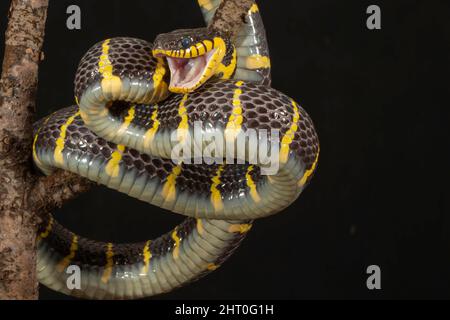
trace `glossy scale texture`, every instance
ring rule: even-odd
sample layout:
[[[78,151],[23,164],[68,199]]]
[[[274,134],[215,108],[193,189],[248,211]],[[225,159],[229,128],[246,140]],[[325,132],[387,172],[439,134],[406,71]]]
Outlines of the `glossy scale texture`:
[[[248,14],[245,25],[236,39],[237,67],[232,80],[211,80],[192,93],[168,96],[167,85],[169,73],[163,62],[150,55],[152,45],[144,40],[123,37],[105,40],[95,45],[82,59],[75,80],[75,94],[79,105],[60,110],[35,124],[34,158],[36,165],[48,175],[56,168],[67,170],[154,205],[188,216],[184,222],[155,240],[132,244],[101,243],[80,237],[65,229],[51,217],[43,224],[39,233],[38,276],[41,283],[55,290],[79,297],[98,299],[129,299],[146,297],[166,292],[195,280],[218,268],[238,246],[252,226],[252,220],[280,212],[296,199],[309,182],[317,166],[319,151],[319,141],[312,122],[306,112],[292,99],[270,87],[270,61],[265,33],[259,10],[255,4]],[[280,168],[276,174],[268,176],[262,174],[262,163],[250,164],[250,153],[244,153],[241,164],[204,164],[173,163],[171,153],[178,143],[188,135],[194,136],[195,121],[201,121],[200,132],[219,135],[235,146],[239,137],[233,133],[274,129],[279,131],[280,154],[279,158]],[[69,265],[78,265],[81,270],[81,290],[68,290],[66,283],[68,276],[64,271]],[[199,2],[208,24],[220,1],[211,0],[206,7],[204,1]],[[245,148],[259,146],[260,140],[245,139]],[[202,150],[207,146],[201,141],[196,144]],[[170,139],[175,134],[179,140]]]

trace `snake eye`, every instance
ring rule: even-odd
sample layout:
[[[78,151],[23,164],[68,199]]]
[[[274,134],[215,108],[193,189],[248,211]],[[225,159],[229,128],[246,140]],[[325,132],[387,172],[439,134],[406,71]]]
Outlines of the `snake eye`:
[[[191,43],[192,43],[192,39],[190,37],[186,37],[181,40],[181,44],[184,49],[188,49],[186,48],[190,47]]]

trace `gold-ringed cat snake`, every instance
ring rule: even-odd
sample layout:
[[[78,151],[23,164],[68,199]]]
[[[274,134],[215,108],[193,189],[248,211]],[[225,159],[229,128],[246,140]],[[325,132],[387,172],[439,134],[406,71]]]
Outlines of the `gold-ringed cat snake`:
[[[317,166],[319,151],[319,142],[312,121],[304,110],[292,99],[270,87],[270,60],[264,27],[258,8],[254,3],[240,32],[233,40],[208,28],[180,30],[158,36],[153,44],[134,38],[112,38],[94,45],[80,61],[75,81],[75,94],[77,105],[60,110],[36,123],[33,150],[33,161],[43,173],[50,174],[57,168],[67,170],[151,204],[188,217],[171,231],[155,240],[132,244],[103,243],[83,238],[67,230],[50,217],[42,226],[38,236],[38,278],[41,283],[65,294],[94,299],[129,299],[146,297],[166,292],[199,278],[219,267],[238,246],[252,226],[252,220],[280,212],[297,198],[310,180]],[[251,152],[243,152],[240,164],[220,163],[204,164],[188,163],[185,153],[181,162],[171,160],[175,146],[193,136],[195,123],[200,123],[200,131],[222,137],[227,152],[237,146],[240,135],[249,131],[277,130],[279,134],[279,170],[273,175],[263,175],[259,157],[250,164]],[[69,265],[78,265],[81,271],[81,289],[70,290],[66,283],[69,276],[65,271]],[[221,0],[198,0],[206,21],[210,22]],[[188,149],[204,151],[207,145],[194,139]],[[259,140],[246,139],[243,146],[250,147],[263,143]]]

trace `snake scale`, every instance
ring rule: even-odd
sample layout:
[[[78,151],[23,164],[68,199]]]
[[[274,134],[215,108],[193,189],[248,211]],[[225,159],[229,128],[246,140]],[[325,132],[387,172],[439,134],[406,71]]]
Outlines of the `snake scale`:
[[[317,166],[319,151],[319,142],[311,119],[295,101],[270,86],[270,60],[265,31],[258,7],[254,3],[240,32],[233,40],[208,28],[175,31],[157,36],[153,44],[134,38],[112,38],[94,45],[81,60],[75,79],[75,94],[77,105],[62,109],[37,122],[34,127],[33,159],[37,167],[45,174],[51,174],[56,168],[67,170],[156,206],[188,217],[171,231],[154,240],[131,244],[104,243],[86,239],[67,230],[51,217],[41,226],[38,237],[38,278],[41,283],[64,294],[93,299],[135,299],[165,293],[195,280],[218,268],[235,250],[251,228],[253,220],[280,212],[294,201],[309,182]],[[173,161],[171,156],[177,142],[186,141],[197,121],[201,121],[201,130],[223,135],[226,144],[236,145],[239,134],[251,130],[279,130],[279,171],[272,175],[263,175],[259,163],[249,164],[250,153],[243,154],[241,163],[210,164]],[[68,290],[66,268],[75,264],[81,269],[81,289]],[[221,0],[198,0],[207,24],[213,19]],[[203,141],[189,146],[205,149]],[[259,139],[246,141],[247,145],[260,143]]]

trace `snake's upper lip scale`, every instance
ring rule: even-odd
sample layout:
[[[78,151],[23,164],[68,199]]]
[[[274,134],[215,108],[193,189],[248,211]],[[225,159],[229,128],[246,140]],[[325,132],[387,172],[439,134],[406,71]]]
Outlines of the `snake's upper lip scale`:
[[[164,57],[179,58],[183,58],[182,54],[189,54],[189,58],[194,58],[206,55],[207,54],[211,51],[201,52],[197,51],[194,56],[191,57],[192,53],[189,48],[182,52],[179,50],[172,50],[158,49],[154,49],[153,48],[152,53],[154,57]]]

